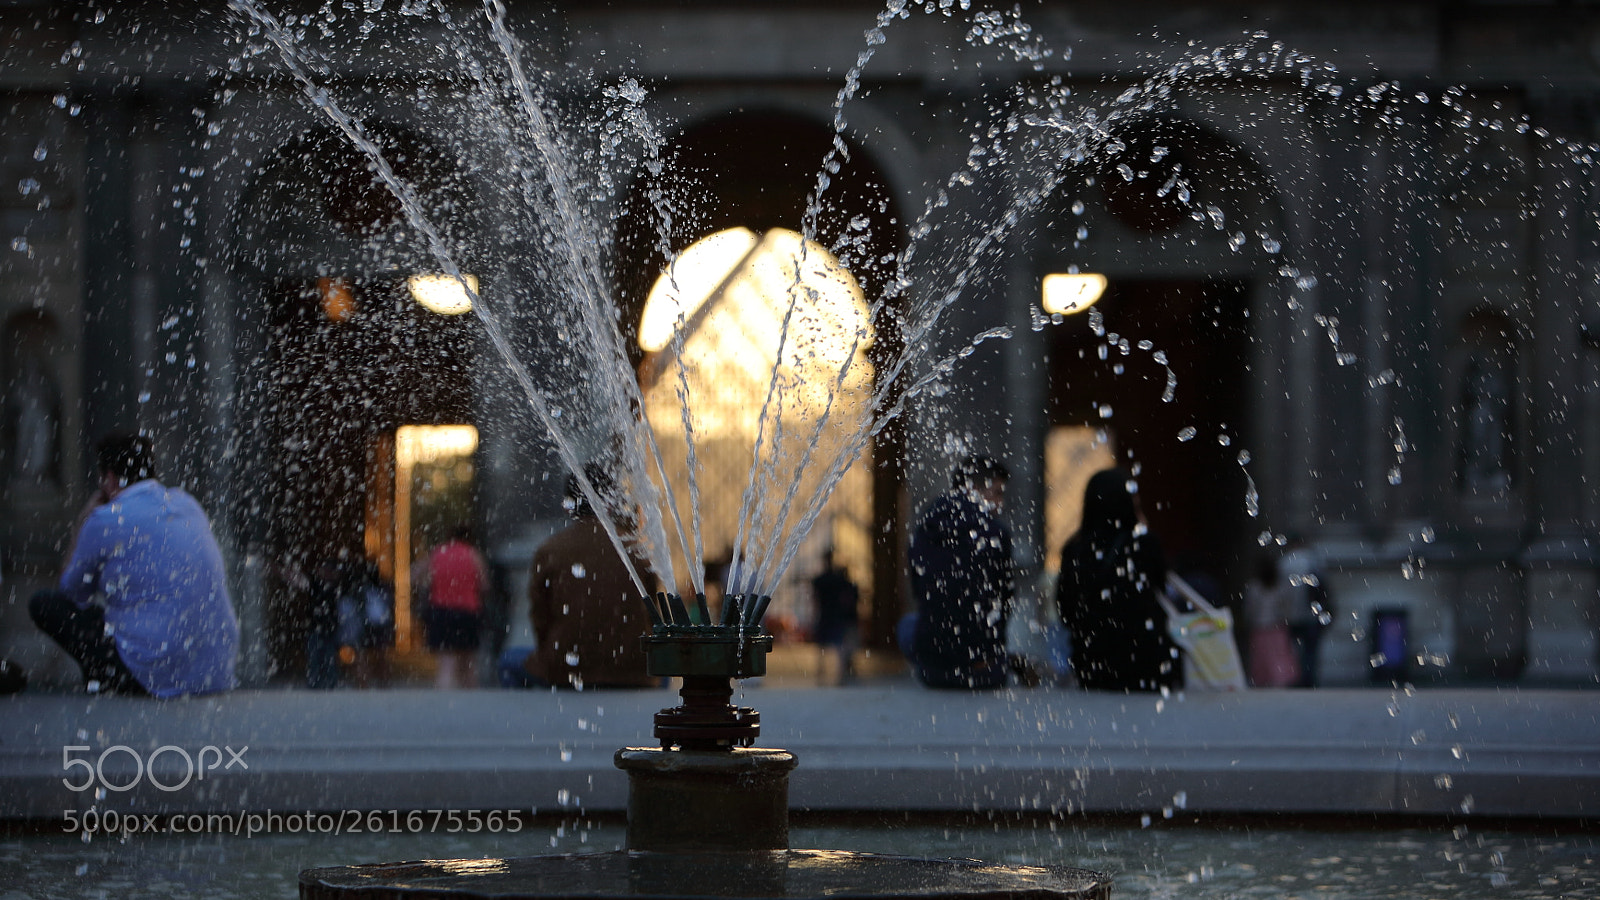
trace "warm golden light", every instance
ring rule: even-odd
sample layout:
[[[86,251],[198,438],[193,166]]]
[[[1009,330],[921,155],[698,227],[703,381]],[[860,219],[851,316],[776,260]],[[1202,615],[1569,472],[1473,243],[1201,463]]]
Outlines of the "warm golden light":
[[[479,438],[477,429],[471,425],[405,425],[397,428],[395,434],[394,544],[395,562],[393,577],[396,601],[397,646],[412,649],[416,644],[414,623],[410,614],[412,586],[410,576],[413,549],[411,543],[413,501],[412,492],[413,473],[418,465],[434,464],[451,457],[470,457],[477,449]]]
[[[693,319],[707,301],[760,243],[757,235],[749,229],[740,227],[722,231],[696,242],[682,253],[654,285],[647,299],[639,330],[639,346],[647,352],[657,352],[667,347],[678,328],[680,319],[685,323]]]
[[[686,249],[652,288],[640,321],[640,347],[659,356],[650,361],[646,381],[684,360],[695,371],[696,426],[712,434],[737,434],[752,441],[760,426],[761,397],[766,394],[776,365],[785,376],[785,402],[818,413],[827,406],[843,367],[852,391],[871,380],[865,353],[872,341],[870,313],[859,284],[824,247],[789,229],[773,229],[759,235],[744,227],[712,234]],[[682,327],[682,347],[672,349],[673,336]]]
[[[1087,309],[1099,300],[1108,284],[1106,276],[1097,273],[1067,274],[1048,274],[1043,278],[1042,305],[1047,313],[1065,315],[1077,313]]]
[[[421,274],[411,276],[407,282],[408,289],[418,303],[429,310],[442,315],[458,315],[472,310],[472,297],[478,293],[478,279],[475,275],[464,274],[459,278],[442,274]]]
[[[478,431],[473,425],[404,425],[396,430],[396,450],[398,466],[410,467],[420,463],[434,463],[447,456],[469,456],[476,450],[478,442]]]
[[[824,548],[830,545],[869,599],[873,529],[870,449],[851,443],[868,428],[873,384],[871,309],[856,278],[822,245],[786,228],[758,231],[738,227],[709,236],[686,249],[654,285],[640,318],[640,346],[648,353],[640,369],[646,415],[659,443],[663,480],[670,482],[682,521],[697,521],[707,555],[734,546],[744,525],[741,517],[747,489],[770,500],[757,515],[768,517],[751,540],[757,554],[779,553],[778,534],[796,525],[835,459],[850,467],[816,520],[819,526],[790,570],[796,576],[773,594],[780,615],[806,591]],[[691,500],[691,449],[698,497]],[[674,550],[675,567],[684,563],[681,551]],[[753,469],[758,447],[763,463]],[[785,506],[784,496],[801,499]]]
[[[347,322],[357,311],[357,304],[352,283],[344,278],[322,277],[318,279],[318,288],[324,313],[329,320],[338,323]]]

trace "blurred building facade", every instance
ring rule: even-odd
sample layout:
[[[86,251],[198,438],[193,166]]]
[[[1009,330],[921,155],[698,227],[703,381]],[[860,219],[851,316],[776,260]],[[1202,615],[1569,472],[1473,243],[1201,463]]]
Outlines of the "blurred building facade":
[[[1010,326],[1010,340],[986,342],[872,448],[874,474],[855,486],[872,641],[885,644],[904,605],[903,541],[916,510],[943,488],[955,458],[973,451],[1001,457],[1014,471],[1009,510],[1027,583],[1045,583],[1087,471],[1111,461],[1136,466],[1147,513],[1174,559],[1237,589],[1263,545],[1302,535],[1319,555],[1339,609],[1325,652],[1325,683],[1365,683],[1373,667],[1372,613],[1406,612],[1409,679],[1594,682],[1600,668],[1600,305],[1596,175],[1585,145],[1600,126],[1600,13],[1567,3],[1039,3],[1025,4],[1022,19],[1056,54],[1038,61],[1000,58],[935,8],[893,24],[845,113],[850,154],[839,179],[886,255],[900,251],[929,197],[972,160],[973,133],[1022,86],[1071,88],[1071,101],[1105,118],[1142,86],[1161,101],[1108,127],[1117,142],[1082,161],[977,264],[929,355],[955,354],[973,334]],[[395,510],[478,523],[513,595],[533,543],[559,519],[563,470],[471,316],[442,318],[411,301],[405,279],[430,263],[381,240],[400,210],[294,83],[253,52],[223,2],[155,6],[40,2],[0,7],[4,138],[0,161],[0,374],[5,414],[0,426],[0,651],[53,679],[69,677],[25,621],[26,591],[53,577],[73,514],[89,492],[93,441],[110,430],[146,429],[156,440],[170,482],[187,485],[211,512],[232,564],[253,683],[293,669],[306,625],[291,570],[326,555],[381,559],[403,580]],[[683,172],[707,172],[701,229],[797,227],[831,138],[837,92],[881,6],[848,1],[777,4],[616,2],[507,4],[535,65],[640,79]],[[408,177],[473,205],[416,101],[444,92],[448,76],[403,53],[327,58],[336,86],[360,95]],[[614,281],[624,323],[636,322],[660,262],[649,239],[620,232]],[[1056,273],[1101,273],[1108,285],[1094,312],[1051,319],[1040,310],[1042,279]],[[1032,188],[1032,167],[951,194],[952,211],[984,223]],[[936,235],[917,253],[910,301],[966,267],[957,239]],[[473,425],[471,447],[408,458],[396,446],[398,427]],[[363,4],[295,5],[311,44],[326,11],[359,28]],[[492,232],[504,222],[493,208],[465,211],[457,225]],[[855,273],[869,299],[887,286],[874,272]],[[1317,62],[1270,71],[1287,48]]]

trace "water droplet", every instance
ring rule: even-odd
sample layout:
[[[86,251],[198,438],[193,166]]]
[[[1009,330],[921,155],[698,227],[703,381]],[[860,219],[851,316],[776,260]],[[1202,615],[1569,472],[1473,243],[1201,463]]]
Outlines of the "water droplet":
[[[576,578],[586,578],[586,567],[581,563],[574,563],[571,567],[571,573]]]
[[[1075,215],[1082,215],[1085,210],[1085,205],[1082,200],[1075,200],[1071,206],[1071,212]]]
[[[1179,430],[1176,438],[1181,442],[1186,442],[1192,440],[1197,434],[1197,429],[1192,426],[1187,426]]]

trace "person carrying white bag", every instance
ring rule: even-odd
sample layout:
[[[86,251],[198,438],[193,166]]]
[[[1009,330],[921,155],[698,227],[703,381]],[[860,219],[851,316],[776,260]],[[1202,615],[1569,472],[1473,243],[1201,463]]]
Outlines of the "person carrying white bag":
[[[1166,613],[1167,630],[1173,641],[1182,649],[1185,684],[1190,691],[1237,691],[1246,688],[1244,672],[1235,638],[1235,629],[1231,613],[1228,609],[1213,606],[1181,577],[1168,573],[1167,582],[1170,591],[1188,602],[1193,610],[1181,613],[1167,596],[1158,593],[1158,599]]]

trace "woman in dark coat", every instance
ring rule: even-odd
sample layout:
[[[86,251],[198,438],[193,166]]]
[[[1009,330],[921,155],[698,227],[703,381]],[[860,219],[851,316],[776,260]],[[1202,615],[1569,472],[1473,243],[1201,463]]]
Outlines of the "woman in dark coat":
[[[1182,686],[1182,668],[1179,653],[1166,631],[1166,615],[1156,596],[1166,582],[1166,568],[1158,541],[1142,524],[1131,488],[1133,478],[1126,470],[1115,468],[1095,473],[1086,487],[1081,528],[1062,548],[1057,600],[1061,616],[1072,637],[1071,665],[1079,685],[1092,690],[1153,691]]]

